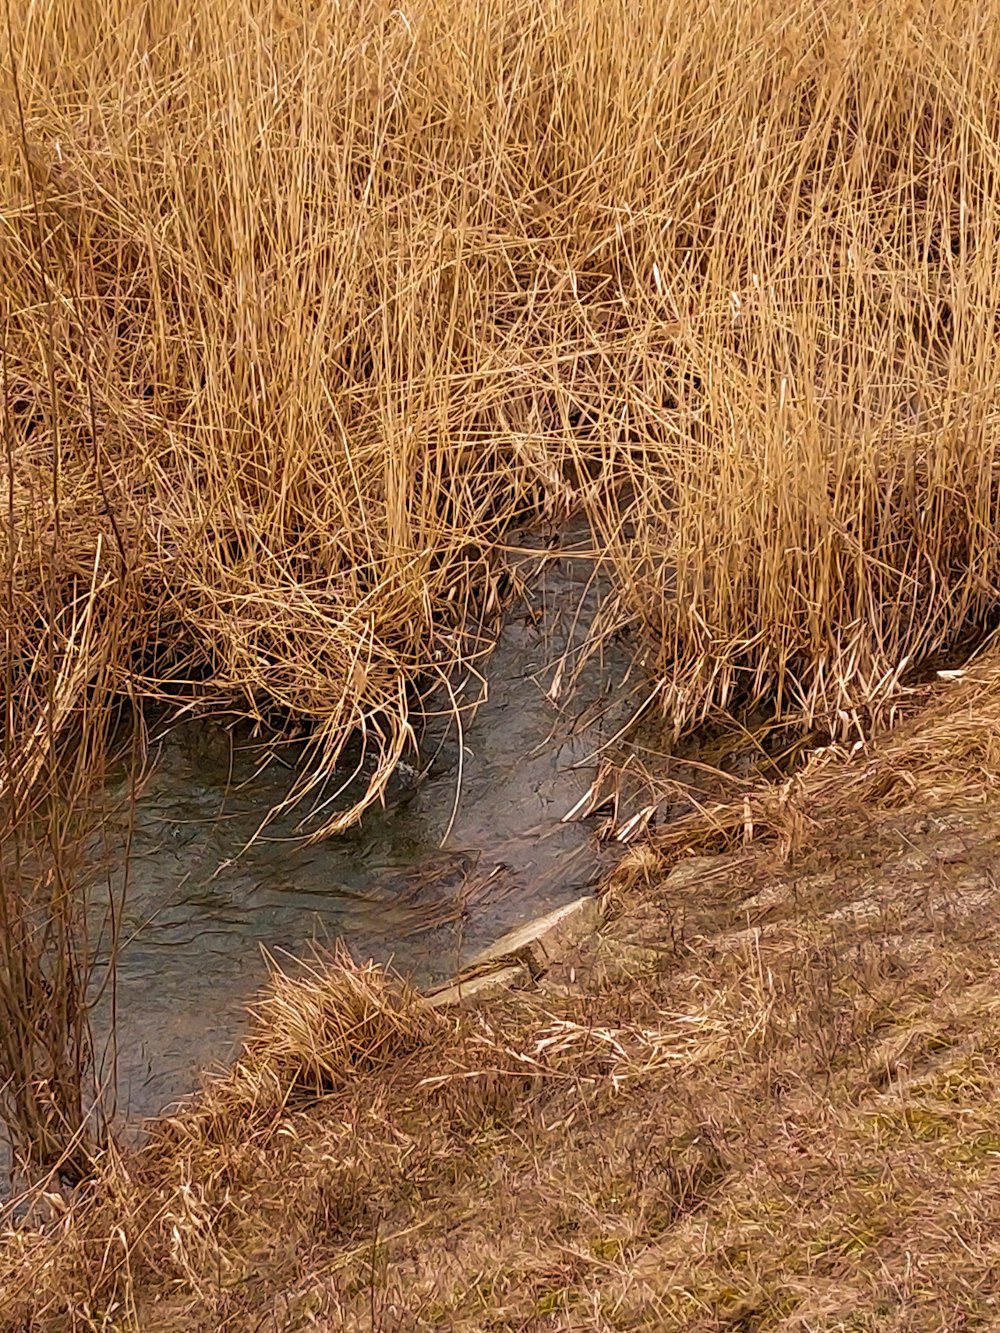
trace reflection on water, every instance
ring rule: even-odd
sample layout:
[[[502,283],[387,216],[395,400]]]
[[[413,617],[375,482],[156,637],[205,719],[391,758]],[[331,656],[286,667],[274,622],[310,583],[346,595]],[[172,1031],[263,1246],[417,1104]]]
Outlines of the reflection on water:
[[[462,783],[456,809],[457,740],[451,723],[429,723],[421,751],[439,756],[420,786],[366,817],[361,827],[312,847],[294,838],[296,815],[277,821],[245,852],[266,810],[284,797],[293,777],[286,756],[267,758],[253,739],[206,722],[179,726],[153,741],[153,763],[131,817],[131,849],[117,984],[119,1110],[133,1117],[151,1114],[196,1084],[198,1070],[227,1059],[240,1035],[244,1005],[267,971],[261,952],[300,954],[312,938],[327,943],[344,936],[357,957],[388,959],[420,983],[447,977],[464,958],[516,925],[580,893],[601,871],[602,853],[587,826],[560,822],[592,780],[594,750],[618,728],[628,708],[628,654],[618,646],[588,659],[562,712],[547,695],[557,676],[567,683],[601,599],[591,563],[568,553],[533,578],[526,604],[514,608],[484,669],[489,692],[463,736]],[[104,852],[112,866],[122,867],[128,828],[125,775],[108,794],[120,810],[105,825]]]

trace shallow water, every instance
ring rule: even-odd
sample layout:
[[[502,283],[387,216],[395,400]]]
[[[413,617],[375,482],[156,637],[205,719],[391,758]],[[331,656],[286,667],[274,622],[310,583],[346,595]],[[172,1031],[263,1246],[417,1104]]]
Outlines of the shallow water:
[[[294,836],[299,812],[273,824],[245,851],[266,810],[281,800],[295,775],[286,758],[266,758],[260,743],[216,723],[190,723],[153,738],[152,763],[133,811],[116,994],[118,1111],[132,1119],[152,1114],[197,1085],[199,1071],[229,1059],[244,1027],[246,1003],[267,973],[263,950],[300,957],[313,939],[326,944],[343,937],[357,958],[387,959],[421,985],[442,978],[503,932],[579,894],[600,875],[606,856],[587,824],[561,822],[595,776],[595,751],[617,731],[630,706],[629,653],[620,642],[591,657],[569,691],[574,657],[586,640],[604,591],[590,561],[572,553],[587,537],[580,530],[563,539],[566,551],[533,576],[526,601],[512,609],[483,671],[487,694],[463,736],[461,787],[457,783],[459,746],[453,722],[431,721],[423,735],[422,756],[439,755],[415,790],[398,783],[388,807],[371,811],[358,829],[310,847]],[[106,822],[102,854],[111,866],[110,891],[120,894],[128,831],[125,774],[108,794],[121,811]],[[568,692],[558,707],[548,695],[557,679]],[[468,702],[482,686],[472,680],[460,694]],[[98,1038],[107,1026],[107,1005],[97,1015]]]

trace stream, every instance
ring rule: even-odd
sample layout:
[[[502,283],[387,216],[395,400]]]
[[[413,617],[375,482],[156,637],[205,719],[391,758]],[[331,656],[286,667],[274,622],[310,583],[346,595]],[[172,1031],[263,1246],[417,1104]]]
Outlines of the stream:
[[[439,717],[428,722],[421,740],[421,757],[438,756],[416,784],[402,776],[385,802],[348,833],[308,846],[296,832],[302,809],[277,818],[252,842],[265,811],[281,802],[296,776],[285,751],[271,756],[245,729],[204,720],[175,725],[151,736],[150,762],[129,816],[128,774],[122,770],[108,788],[109,808],[98,853],[110,867],[107,890],[122,903],[115,1003],[118,1060],[103,1075],[117,1090],[117,1114],[132,1122],[156,1113],[197,1086],[200,1072],[231,1059],[245,1028],[247,1003],[267,975],[266,950],[286,967],[310,948],[343,939],[356,958],[387,961],[420,986],[442,980],[506,931],[573,898],[594,884],[609,863],[590,822],[561,822],[593,781],[599,747],[614,739],[637,699],[627,644],[612,637],[600,652],[581,655],[607,589],[595,575],[587,532],[578,525],[563,533],[557,555],[522,545],[518,556],[528,592],[510,608],[495,647],[479,670],[485,680],[456,681],[452,687],[463,704],[485,695],[461,736],[461,784],[455,720]],[[107,1000],[94,1014],[98,1054],[106,1047],[111,1014]]]

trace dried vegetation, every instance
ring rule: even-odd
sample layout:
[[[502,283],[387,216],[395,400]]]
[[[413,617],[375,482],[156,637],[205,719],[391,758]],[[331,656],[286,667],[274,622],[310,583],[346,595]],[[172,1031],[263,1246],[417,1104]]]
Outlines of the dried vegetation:
[[[997,681],[988,661],[875,752],[863,742],[895,713],[908,667],[988,631],[996,611],[1000,23],[995,8],[938,0],[805,4],[463,0],[274,2],[270,0],[48,0],[7,8],[0,85],[0,243],[4,712],[0,986],[4,1096],[27,1109],[26,1155],[51,1166],[50,1129],[83,1143],[78,1071],[86,1055],[74,823],[122,700],[222,704],[276,725],[307,723],[314,742],[305,784],[327,778],[353,734],[375,755],[369,791],[326,830],[356,818],[408,746],[415,691],[468,660],[503,599],[503,537],[513,519],[552,522],[585,510],[668,725],[679,734],[719,708],[761,704],[860,752],[822,751],[792,783],[699,811],[630,857],[618,963],[596,956],[586,989],[551,990],[454,1022],[427,1015],[389,979],[340,957],[316,977],[275,982],[244,1060],[132,1160],[90,1135],[73,1173],[99,1176],[48,1223],[7,1237],[0,1300],[8,1328],[940,1328],[995,1323],[997,1037],[990,811],[997,766]],[[662,881],[662,857],[767,835],[791,864],[752,856],[712,886]]]
[[[690,6],[646,0],[622,8],[530,0],[397,6],[365,0],[336,5],[63,3],[13,7],[0,98],[6,552],[18,740],[38,743],[70,722],[100,668],[137,696],[181,693],[314,727],[314,771],[328,772],[350,732],[363,731],[377,757],[375,790],[407,743],[408,688],[459,660],[497,604],[501,538],[509,521],[585,508],[638,626],[664,708],[680,730],[717,705],[763,696],[841,733],[864,728],[910,664],[980,624],[994,609],[997,559],[995,450],[998,36],[990,12],[955,4]]]

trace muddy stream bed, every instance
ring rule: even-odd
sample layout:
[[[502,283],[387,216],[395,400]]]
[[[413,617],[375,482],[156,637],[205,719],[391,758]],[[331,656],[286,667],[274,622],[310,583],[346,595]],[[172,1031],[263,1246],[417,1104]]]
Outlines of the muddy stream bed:
[[[135,1124],[196,1087],[201,1069],[217,1067],[233,1055],[246,1024],[246,1005],[267,974],[265,950],[289,967],[316,942],[324,948],[343,938],[356,958],[386,960],[421,986],[443,979],[504,932],[578,895],[594,884],[610,861],[590,822],[562,822],[593,781],[600,749],[613,739],[641,696],[627,644],[613,638],[597,653],[584,654],[605,591],[586,552],[586,532],[563,533],[558,557],[518,556],[528,592],[511,607],[493,652],[478,666],[487,688],[474,678],[452,682],[462,704],[483,700],[463,731],[459,787],[459,741],[453,720],[440,717],[426,724],[412,769],[431,764],[420,779],[408,768],[393,781],[385,807],[370,810],[361,826],[310,847],[295,832],[304,810],[279,818],[252,841],[266,811],[281,801],[294,779],[294,751],[270,754],[247,731],[204,720],[151,731],[148,767],[130,816],[125,772],[109,788],[109,814],[96,852],[109,864],[108,889],[122,903],[117,988],[117,1113]],[[105,1049],[110,1013],[106,1002],[94,1013],[98,1051]]]

